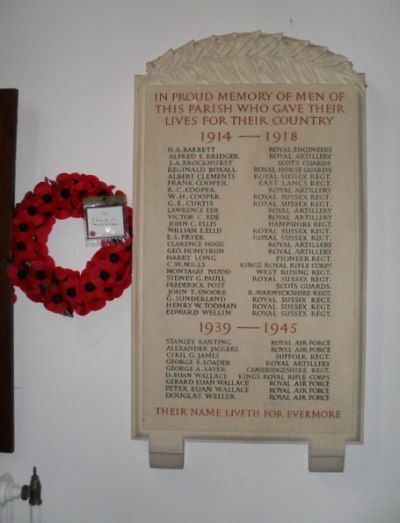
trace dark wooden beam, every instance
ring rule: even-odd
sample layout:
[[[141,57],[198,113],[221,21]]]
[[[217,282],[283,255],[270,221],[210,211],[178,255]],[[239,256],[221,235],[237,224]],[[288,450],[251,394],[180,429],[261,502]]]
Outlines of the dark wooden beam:
[[[0,89],[0,452],[14,452],[14,375],[13,352],[13,316],[12,287],[9,281],[6,270],[6,261],[9,257],[12,215],[14,203],[15,171],[17,125],[18,91],[14,89]]]

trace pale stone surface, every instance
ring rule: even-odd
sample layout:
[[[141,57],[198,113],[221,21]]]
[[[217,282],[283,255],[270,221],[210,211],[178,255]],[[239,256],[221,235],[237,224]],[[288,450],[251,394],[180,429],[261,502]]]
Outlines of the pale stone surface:
[[[183,438],[289,441],[310,441],[310,470],[343,470],[345,441],[361,442],[363,401],[364,175],[364,76],[354,72],[348,59],[309,43],[276,35],[250,33],[213,37],[190,43],[148,64],[146,76],[137,77],[135,126],[136,184],[136,277],[133,406],[135,436],[149,436],[152,466],[183,467]]]

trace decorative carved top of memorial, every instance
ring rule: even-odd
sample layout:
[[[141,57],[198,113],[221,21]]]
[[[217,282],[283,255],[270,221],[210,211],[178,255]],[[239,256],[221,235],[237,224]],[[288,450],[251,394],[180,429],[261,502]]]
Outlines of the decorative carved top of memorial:
[[[309,470],[343,470],[345,442],[362,442],[364,322],[364,259],[365,81],[347,59],[316,45],[275,34],[268,35],[257,32],[206,38],[171,51],[147,65],[147,75],[136,77],[135,146],[136,247],[135,252],[133,434],[150,438],[150,464],[156,467],[183,467],[183,439],[190,438],[310,442]]]
[[[260,32],[252,32],[209,37],[199,41],[192,41],[175,50],[171,50],[156,60],[147,63],[147,74],[142,80],[143,84],[162,85],[243,84],[283,83],[318,84],[354,84],[364,91],[365,85],[364,75],[355,72],[351,63],[346,57],[332,53],[325,47],[317,46],[309,42],[286,37],[281,34],[264,34]]]

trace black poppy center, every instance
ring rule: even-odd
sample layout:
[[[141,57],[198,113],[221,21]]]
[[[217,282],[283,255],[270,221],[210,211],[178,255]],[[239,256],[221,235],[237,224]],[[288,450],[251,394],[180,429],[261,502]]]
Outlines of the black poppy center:
[[[101,280],[105,281],[109,279],[110,275],[110,273],[104,270],[103,269],[100,273],[100,276]]]
[[[88,292],[93,292],[95,288],[96,287],[92,284],[94,283],[89,282],[85,284],[85,290]]]
[[[21,252],[26,250],[26,245],[24,241],[21,241],[17,242],[16,246],[16,250]]]
[[[71,195],[70,190],[66,188],[64,188],[60,191],[61,196],[65,199],[70,197]]]
[[[37,207],[33,206],[29,206],[27,210],[28,214],[31,216],[35,216],[38,212],[38,211]]]
[[[46,272],[44,270],[41,270],[37,271],[36,275],[37,279],[42,280],[46,278]]]
[[[28,272],[26,270],[20,269],[17,274],[17,275],[20,280],[24,280],[27,279],[28,275]]]
[[[57,304],[56,305],[61,303],[62,301],[62,296],[59,294],[55,294],[52,298],[53,303]]]
[[[53,198],[51,194],[47,193],[42,196],[42,200],[47,204],[50,204],[53,200]]]
[[[116,253],[111,253],[109,257],[109,261],[112,263],[117,263],[119,260],[119,255]]]
[[[24,232],[28,231],[29,227],[27,223],[24,222],[19,224],[18,228],[20,232]]]
[[[66,291],[66,293],[68,297],[72,298],[76,296],[76,292],[75,288],[71,287],[69,287]]]

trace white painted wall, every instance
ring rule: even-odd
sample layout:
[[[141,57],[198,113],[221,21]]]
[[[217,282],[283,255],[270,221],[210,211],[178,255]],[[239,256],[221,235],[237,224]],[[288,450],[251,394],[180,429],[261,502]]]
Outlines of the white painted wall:
[[[19,483],[29,480],[33,464],[37,466],[44,488],[43,523],[217,522],[392,523],[400,521],[400,488],[399,327],[400,181],[400,105],[399,100],[400,2],[396,0],[168,0],[0,0],[0,87],[16,87],[20,90],[16,201],[46,176],[52,178],[62,171],[91,173],[131,194],[133,123],[133,75],[145,72],[145,62],[181,45],[214,34],[260,30],[310,40],[352,60],[357,71],[366,73],[368,84],[368,191],[369,195],[368,302],[365,432],[365,445],[348,447],[344,474],[312,474],[307,471],[307,446],[299,445],[212,443],[187,443],[186,466],[183,471],[149,470],[147,442],[130,440],[130,291],[98,313],[70,319],[54,315],[20,294],[15,309],[15,366],[16,450],[13,455],[0,454],[0,474],[9,471]],[[88,254],[79,242],[81,230],[72,219],[55,228],[50,248],[59,262],[71,267],[81,267]],[[21,501],[15,509],[17,523],[23,523],[28,509]]]

